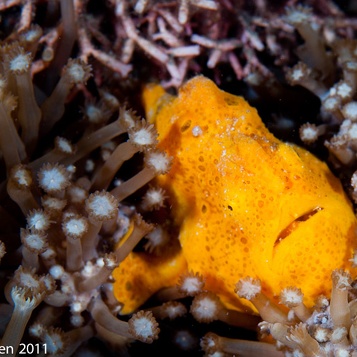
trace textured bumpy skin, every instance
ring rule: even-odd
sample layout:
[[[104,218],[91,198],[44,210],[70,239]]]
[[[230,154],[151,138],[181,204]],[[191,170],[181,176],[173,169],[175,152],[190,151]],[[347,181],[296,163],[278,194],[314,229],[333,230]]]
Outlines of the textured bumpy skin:
[[[227,307],[239,309],[252,308],[249,303],[238,298],[234,292],[235,285],[239,279],[248,275],[260,279],[265,293],[276,299],[282,289],[289,286],[299,286],[305,295],[305,302],[311,306],[315,297],[320,294],[329,294],[331,287],[331,270],[338,268],[349,268],[352,254],[356,246],[356,218],[339,182],[324,163],[305,150],[294,145],[281,142],[268,131],[255,110],[244,99],[219,90],[212,81],[200,76],[192,79],[181,88],[177,97],[170,96],[158,85],[147,86],[144,92],[144,101],[148,120],[155,123],[159,133],[159,147],[167,152],[174,160],[170,172],[158,179],[158,183],[167,190],[170,200],[174,222],[179,227],[179,239],[182,249],[175,261],[156,258],[154,265],[142,264],[148,260],[146,253],[135,253],[116,270],[114,288],[117,299],[124,303],[124,313],[133,310],[146,300],[151,293],[161,287],[175,284],[179,273],[189,271],[201,273],[206,280],[206,288],[218,294]]]

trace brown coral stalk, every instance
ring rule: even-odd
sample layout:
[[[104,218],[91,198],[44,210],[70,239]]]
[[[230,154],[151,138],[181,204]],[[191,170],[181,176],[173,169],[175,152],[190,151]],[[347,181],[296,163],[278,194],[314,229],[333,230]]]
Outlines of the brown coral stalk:
[[[43,300],[44,294],[37,294],[33,296],[29,295],[30,291],[28,289],[13,287],[11,291],[12,299],[14,303],[14,310],[1,342],[1,345],[6,346],[12,346],[15,355],[24,332],[27,324],[30,318],[33,311],[39,304]]]

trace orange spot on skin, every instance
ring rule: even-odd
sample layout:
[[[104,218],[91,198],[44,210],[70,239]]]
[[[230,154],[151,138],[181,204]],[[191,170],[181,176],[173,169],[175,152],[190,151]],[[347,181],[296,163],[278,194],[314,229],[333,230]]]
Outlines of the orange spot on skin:
[[[315,297],[320,294],[329,294],[331,287],[330,273],[334,268],[350,268],[349,260],[356,246],[356,220],[349,202],[338,179],[330,172],[327,165],[305,150],[294,145],[281,142],[268,131],[256,111],[243,98],[226,93],[218,89],[213,82],[199,75],[189,81],[181,88],[177,97],[170,96],[158,85],[147,86],[143,95],[148,120],[155,123],[159,133],[159,147],[175,159],[169,173],[158,178],[158,182],[169,193],[174,224],[180,226],[179,241],[182,248],[176,259],[185,261],[174,273],[183,273],[187,270],[203,275],[206,280],[206,288],[216,293],[227,307],[238,309],[253,309],[250,303],[236,296],[233,289],[239,279],[248,275],[261,280],[264,292],[274,300],[283,288],[296,285],[302,289],[307,305],[311,306]],[[136,281],[138,273],[144,279],[152,280],[158,266],[163,274],[170,271],[163,281],[156,281],[155,288],[176,284],[177,278],[167,266],[167,261],[160,257],[153,267],[148,263],[141,272],[133,265],[131,256],[116,269],[114,289],[118,300],[124,303],[125,313],[133,310],[146,300],[153,291],[146,292],[145,283],[140,289],[140,297],[124,295],[123,286],[126,281]],[[147,259],[147,253],[131,253],[138,259]]]

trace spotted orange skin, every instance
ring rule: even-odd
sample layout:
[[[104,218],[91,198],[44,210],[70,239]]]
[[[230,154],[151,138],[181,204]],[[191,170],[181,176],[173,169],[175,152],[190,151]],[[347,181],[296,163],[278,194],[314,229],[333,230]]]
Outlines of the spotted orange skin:
[[[190,80],[180,89],[177,97],[170,96],[158,85],[147,86],[143,95],[148,120],[155,123],[159,134],[159,147],[174,159],[169,173],[158,178],[158,184],[166,189],[172,209],[173,224],[179,226],[179,238],[181,250],[176,257],[178,263],[174,271],[164,258],[156,260],[151,268],[148,264],[143,271],[139,263],[148,258],[146,253],[135,253],[116,270],[114,289],[117,299],[124,303],[124,312],[131,312],[146,300],[153,291],[176,283],[178,275],[190,271],[203,275],[206,280],[206,288],[216,293],[227,307],[255,311],[250,303],[243,299],[239,299],[234,292],[235,285],[240,278],[250,276],[261,280],[264,293],[276,301],[281,289],[290,286],[297,286],[302,289],[306,304],[310,307],[318,294],[329,294],[331,287],[331,270],[338,268],[351,269],[349,261],[356,247],[356,218],[339,180],[330,172],[327,165],[305,150],[295,145],[281,142],[269,132],[254,109],[243,98],[223,92],[210,80],[201,75]],[[139,276],[141,282],[137,291],[131,286],[130,295],[125,287],[129,281],[137,281]],[[164,277],[156,280],[158,268]],[[134,256],[138,263],[131,262]]]

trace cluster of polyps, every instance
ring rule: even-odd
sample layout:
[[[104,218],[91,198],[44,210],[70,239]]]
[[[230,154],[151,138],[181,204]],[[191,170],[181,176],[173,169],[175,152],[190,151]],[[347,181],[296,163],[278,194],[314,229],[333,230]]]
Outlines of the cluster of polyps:
[[[90,101],[83,111],[88,125],[84,126],[76,142],[64,137],[55,137],[53,148],[43,148],[43,138],[52,135],[53,127],[62,119],[65,109],[65,102],[73,89],[83,88],[91,74],[91,67],[78,59],[69,59],[57,84],[47,98],[39,99],[31,77],[32,53],[27,50],[29,43],[15,42],[3,43],[0,49],[2,60],[0,79],[0,147],[4,169],[1,186],[1,210],[7,213],[1,223],[2,239],[0,246],[0,257],[6,265],[18,263],[18,268],[5,286],[1,314],[8,322],[1,338],[2,346],[12,346],[12,353],[16,353],[24,333],[46,344],[46,353],[71,355],[82,342],[96,335],[113,342],[118,335],[123,340],[136,339],[149,343],[158,337],[158,325],[150,312],[138,312],[127,322],[114,317],[120,309],[120,305],[113,296],[111,286],[111,273],[153,227],[142,219],[134,210],[123,205],[122,201],[149,182],[157,175],[166,173],[170,166],[170,159],[156,148],[156,132],[154,127],[139,119],[131,112],[120,107],[117,99],[109,93],[102,92],[100,105],[95,106]],[[142,153],[144,158],[142,167],[130,178],[119,184],[110,186],[116,174],[123,164],[137,153]],[[162,206],[165,195],[162,191],[151,188],[142,204],[147,209]],[[56,311],[68,311],[68,321],[72,328],[65,332],[59,328],[63,326]],[[35,308],[40,311],[33,325],[25,329]],[[101,150],[101,157],[90,156],[96,150]],[[11,245],[12,234],[17,234],[18,240]],[[123,244],[118,242],[131,227]],[[120,139],[123,134],[128,138]]]

